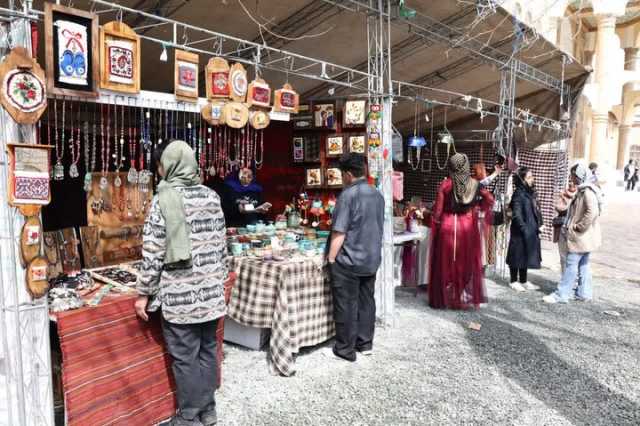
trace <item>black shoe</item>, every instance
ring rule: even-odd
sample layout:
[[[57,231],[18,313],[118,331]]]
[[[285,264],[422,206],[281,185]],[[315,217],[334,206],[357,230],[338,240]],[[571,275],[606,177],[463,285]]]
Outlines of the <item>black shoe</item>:
[[[200,418],[201,423],[205,426],[213,426],[217,424],[217,414],[215,406],[214,405],[213,409],[208,410],[201,413]]]
[[[197,417],[192,420],[187,419],[183,418],[180,414],[176,414],[171,420],[169,423],[169,426],[203,426],[203,424]]]

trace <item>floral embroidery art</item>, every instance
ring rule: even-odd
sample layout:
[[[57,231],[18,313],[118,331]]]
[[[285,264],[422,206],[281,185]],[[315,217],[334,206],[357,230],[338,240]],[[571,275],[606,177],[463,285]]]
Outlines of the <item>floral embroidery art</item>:
[[[179,90],[192,91],[196,88],[197,74],[198,72],[196,64],[184,62],[180,62],[178,66],[178,80]]]
[[[32,112],[40,108],[45,101],[45,91],[44,84],[36,75],[29,71],[16,69],[7,73],[3,84],[3,88],[6,92],[7,97],[12,106],[23,112]]]

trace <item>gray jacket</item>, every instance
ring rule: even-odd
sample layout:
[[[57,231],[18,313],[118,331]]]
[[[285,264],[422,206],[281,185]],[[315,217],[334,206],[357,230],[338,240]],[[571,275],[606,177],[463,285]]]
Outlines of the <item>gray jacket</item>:
[[[597,196],[594,189],[588,187],[579,190],[569,209],[566,232],[568,247],[568,251],[572,253],[588,253],[597,250],[601,245],[601,232],[599,220],[600,212],[601,214]]]

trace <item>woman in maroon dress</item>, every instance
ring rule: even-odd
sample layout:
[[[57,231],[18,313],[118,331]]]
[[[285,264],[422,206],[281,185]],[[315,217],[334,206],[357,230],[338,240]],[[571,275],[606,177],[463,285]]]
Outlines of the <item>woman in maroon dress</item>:
[[[432,239],[430,255],[430,278],[428,290],[429,304],[432,308],[461,309],[476,307],[487,301],[484,285],[481,238],[478,214],[482,210],[489,219],[494,200],[491,194],[475,180],[471,177],[469,161],[465,154],[454,154],[449,161],[449,177],[440,185],[432,215]]]

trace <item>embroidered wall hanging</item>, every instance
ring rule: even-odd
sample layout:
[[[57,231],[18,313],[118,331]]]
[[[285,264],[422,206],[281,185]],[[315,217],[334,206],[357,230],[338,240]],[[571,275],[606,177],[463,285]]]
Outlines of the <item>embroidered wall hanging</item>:
[[[214,57],[209,60],[206,69],[206,83],[207,99],[226,98],[230,97],[230,89],[229,76],[230,70],[228,62],[224,59],[219,57]]]
[[[366,123],[366,100],[347,100],[344,105],[343,118],[343,127],[347,128],[352,127],[364,127]]]
[[[99,33],[98,18],[96,14],[83,11],[51,3],[45,3],[45,24],[47,88],[50,93],[66,96],[73,96],[94,97],[98,95],[97,84],[99,78],[98,57],[98,44]]]
[[[282,88],[275,91],[274,100],[274,105],[273,110],[279,112],[285,112],[297,114],[299,107],[299,97],[298,93],[293,90],[292,86],[287,83]]]
[[[179,50],[175,50],[174,73],[175,77],[174,86],[174,92],[177,99],[189,102],[197,102],[198,98],[198,70],[199,58],[197,54]]]
[[[270,106],[271,90],[268,84],[261,78],[257,78],[249,84],[247,98],[247,103],[249,106],[264,107],[266,108]]]
[[[230,78],[231,98],[236,102],[245,102],[248,88],[248,84],[247,73],[243,65],[239,63],[235,63],[230,70]]]
[[[100,55],[101,61],[100,84],[101,88],[114,91],[128,93],[138,93],[140,89],[140,39],[132,29],[122,22],[114,21],[106,24],[100,29]]]
[[[19,47],[13,49],[0,66],[0,82],[2,86],[0,90],[0,102],[15,121],[21,124],[33,124],[37,122],[47,106],[46,102],[45,73],[25,48]]]
[[[204,120],[210,124],[216,126],[225,124],[224,110],[225,102],[221,101],[216,101],[206,104],[201,110],[201,114]]]
[[[7,144],[10,165],[9,172],[9,203],[14,206],[22,204],[48,205],[50,201],[49,171],[50,155],[51,146],[47,145],[23,144]]]

